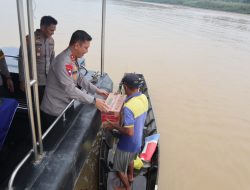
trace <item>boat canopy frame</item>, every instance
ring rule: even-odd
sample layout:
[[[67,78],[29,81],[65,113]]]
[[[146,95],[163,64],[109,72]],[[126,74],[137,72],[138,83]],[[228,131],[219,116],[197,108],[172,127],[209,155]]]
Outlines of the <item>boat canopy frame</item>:
[[[28,113],[32,136],[32,142],[35,162],[39,160],[39,155],[43,155],[43,146],[41,138],[41,129],[40,112],[38,94],[37,72],[36,67],[35,49],[35,45],[33,25],[33,19],[32,0],[27,0],[27,7],[28,25],[30,38],[29,41],[29,48],[31,59],[29,60],[26,37],[25,26],[24,9],[23,4],[23,0],[16,0],[17,5],[18,21],[20,38],[22,57],[21,57],[24,70],[25,85],[26,99],[28,109]],[[36,123],[38,131],[39,150],[39,154],[38,156],[37,147],[36,133],[35,124],[35,116],[36,118]],[[33,89],[34,101],[31,94],[31,93],[31,89]],[[26,64],[31,61],[31,67],[30,69],[28,64]],[[29,75],[31,70],[31,76]],[[33,107],[33,101],[34,105],[35,109]]]

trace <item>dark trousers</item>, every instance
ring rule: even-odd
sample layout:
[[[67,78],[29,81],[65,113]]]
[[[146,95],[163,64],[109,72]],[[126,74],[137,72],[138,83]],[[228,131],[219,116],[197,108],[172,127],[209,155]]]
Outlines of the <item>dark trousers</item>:
[[[47,130],[56,119],[58,117],[50,115],[42,111],[41,112],[41,117],[42,133],[43,133]]]
[[[42,110],[40,111],[41,115],[41,119],[42,131],[43,133],[50,127],[52,123],[56,120],[57,116],[53,116],[42,111]],[[69,107],[67,111],[65,112],[66,120],[71,118],[71,117],[74,112],[74,105],[70,106],[72,107]],[[62,117],[61,117],[57,123],[57,125],[61,126],[61,127],[65,124]]]
[[[43,98],[43,97],[45,89],[45,86],[38,86],[39,100],[39,104],[40,106]]]

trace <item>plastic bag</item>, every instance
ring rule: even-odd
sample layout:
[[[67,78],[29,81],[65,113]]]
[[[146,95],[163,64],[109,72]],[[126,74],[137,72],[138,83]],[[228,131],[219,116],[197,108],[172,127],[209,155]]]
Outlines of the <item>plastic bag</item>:
[[[145,161],[148,162],[150,162],[153,155],[155,151],[160,135],[161,134],[156,134],[149,136],[145,138],[145,145],[141,154],[140,153],[140,158]]]
[[[140,170],[142,168],[143,164],[142,160],[137,156],[137,157],[134,161],[134,168],[138,170]]]

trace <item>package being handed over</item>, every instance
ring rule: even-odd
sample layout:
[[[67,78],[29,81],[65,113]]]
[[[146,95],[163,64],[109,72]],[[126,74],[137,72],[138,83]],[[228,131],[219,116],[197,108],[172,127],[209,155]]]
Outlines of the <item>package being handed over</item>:
[[[121,116],[121,110],[123,106],[126,96],[126,95],[112,93],[111,92],[105,102],[110,108],[109,112],[105,113],[103,111],[101,114],[102,122],[108,121],[112,122],[116,124],[120,122]]]

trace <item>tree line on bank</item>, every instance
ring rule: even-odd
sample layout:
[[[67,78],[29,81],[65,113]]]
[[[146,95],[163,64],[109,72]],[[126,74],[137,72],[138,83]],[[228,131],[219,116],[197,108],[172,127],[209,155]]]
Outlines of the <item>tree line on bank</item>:
[[[250,14],[250,0],[140,0],[138,1],[150,2],[159,3],[174,4],[186,6],[201,8],[216,10],[226,11],[231,12],[235,12],[239,13]]]

